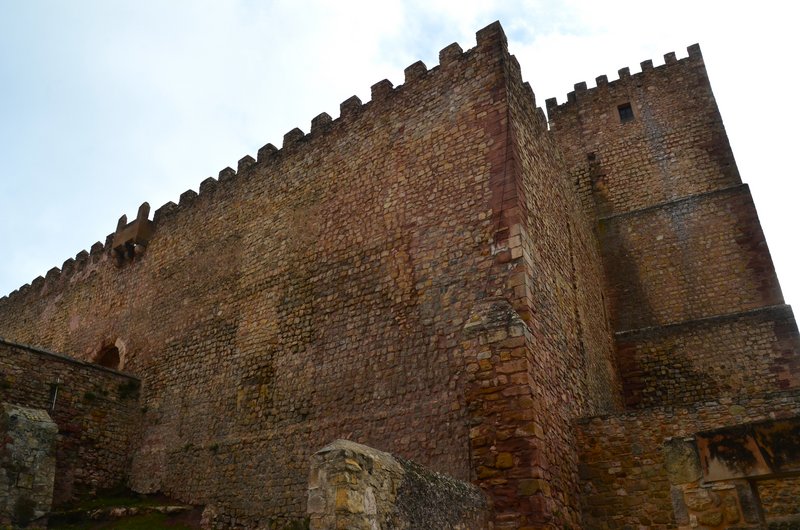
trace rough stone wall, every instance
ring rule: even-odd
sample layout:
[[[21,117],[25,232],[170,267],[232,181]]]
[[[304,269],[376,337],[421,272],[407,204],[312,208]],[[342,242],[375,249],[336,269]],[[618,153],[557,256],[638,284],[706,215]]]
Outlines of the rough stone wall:
[[[520,222],[521,258],[525,266],[524,299],[516,307],[523,319],[528,314],[528,372],[536,424],[541,427],[543,436],[536,440],[533,462],[535,470],[534,478],[543,480],[543,514],[553,519],[540,521],[561,526],[579,524],[576,501],[578,497],[577,454],[571,450],[575,443],[571,420],[577,417],[616,410],[621,407],[619,385],[614,364],[612,334],[604,307],[603,272],[596,238],[567,177],[566,168],[548,131],[543,112],[537,108],[531,87],[523,83],[516,61],[509,61],[509,108],[511,164],[517,177],[516,185],[520,199]]]
[[[760,480],[756,482],[759,497],[765,518],[769,522],[790,521],[796,524],[800,523],[800,476]]]
[[[442,49],[439,66],[429,71],[420,62],[407,68],[405,85],[393,89],[388,81],[374,85],[371,103],[363,105],[353,97],[342,104],[340,119],[317,116],[308,135],[290,130],[280,151],[267,144],[256,160],[243,158],[237,172],[227,170],[183,195],[178,205],[166,205],[155,212],[153,235],[144,253],[116,268],[106,246],[99,245],[0,303],[0,330],[8,336],[93,360],[104,344],[124,342],[124,368],[143,377],[144,441],[133,455],[132,484],[142,491],[162,491],[186,501],[214,505],[229,526],[288,522],[305,514],[305,485],[309,451],[339,437],[383,448],[460,479],[470,479],[469,426],[464,394],[465,364],[460,343],[464,324],[473,305],[491,290],[513,288],[492,268],[495,221],[492,178],[503,172],[507,122],[506,87],[497,31],[479,34],[477,47],[464,53],[457,45]]]
[[[624,397],[626,406],[640,408],[652,406],[688,404],[727,397],[752,396],[800,386],[800,337],[791,307],[783,305],[683,323],[672,326],[640,329],[616,335],[620,374],[623,381]]]
[[[131,376],[38,349],[12,343],[0,339],[0,401],[47,411],[58,428],[58,437],[55,449],[56,473],[52,502],[57,506],[83,495],[90,495],[100,490],[113,488],[124,484],[127,476],[132,442],[140,414],[138,398],[139,381]]]
[[[521,228],[522,256],[527,274],[526,278],[524,303],[519,309],[521,314],[531,314],[529,320],[539,334],[535,348],[551,347],[549,359],[539,361],[535,370],[541,387],[552,386],[556,380],[560,386],[553,394],[570,393],[570,415],[591,415],[620,408],[619,389],[613,355],[613,339],[606,310],[603,283],[604,273],[599,246],[593,230],[593,220],[583,214],[571,183],[565,178],[566,169],[547,127],[543,111],[535,106],[535,97],[529,85],[522,82],[518,66],[511,70],[509,88],[512,155],[521,196]]]
[[[58,429],[44,410],[28,408],[1,402],[0,407],[0,525],[17,528],[32,526],[40,527],[38,519],[48,514],[51,508],[53,497],[53,486],[55,471],[55,444]]]
[[[306,471],[311,451],[338,437],[378,447],[459,479],[474,481],[491,496],[497,528],[579,527],[582,493],[590,523],[632,521],[667,526],[655,447],[675,432],[737,420],[742,414],[705,405],[715,384],[725,404],[749,398],[756,414],[767,410],[753,395],[796,385],[796,327],[780,306],[783,301],[749,193],[740,181],[698,48],[679,62],[669,53],[662,68],[643,63],[645,72],[610,83],[601,77],[595,90],[579,84],[563,106],[549,100],[550,132],[497,23],[477,33],[477,47],[464,53],[456,43],[441,50],[436,69],[417,63],[406,69],[403,86],[377,82],[367,105],[353,97],[342,103],[338,120],[323,113],[312,120],[311,132],[288,131],[280,150],[269,144],[218,175],[156,210],[148,246],[116,261],[112,236],[0,302],[0,334],[96,361],[106,345],[118,345],[124,368],[142,376],[143,431],[131,465],[131,484],[140,491],[161,491],[188,502],[208,505],[208,522],[223,527],[299,525],[306,512]],[[623,386],[628,406],[652,406],[664,398],[696,407],[688,415],[662,408],[607,419],[610,434],[590,423],[574,432],[574,418],[620,410]],[[740,379],[723,369],[724,348],[745,348],[732,358],[758,364],[746,396],[735,396]],[[621,477],[608,459],[633,460]],[[620,107],[630,103],[633,120],[621,121]]]
[[[579,83],[561,106],[553,98],[547,102],[552,134],[561,152],[584,210],[595,220],[605,274],[604,281],[625,405],[643,410],[584,421],[578,427],[585,527],[594,528],[650,527],[665,528],[676,526],[661,448],[666,438],[759,418],[796,413],[800,342],[794,317],[784,302],[748,187],[742,185],[705,70],[699,47],[692,46],[686,59],[677,60],[674,53],[665,55],[665,65],[654,68],[651,60],[642,63],[642,73],[631,76],[628,68],[620,70],[620,80],[609,83],[605,76],[598,77],[596,89]],[[733,515],[710,510],[705,524]]]
[[[584,527],[595,529],[617,529],[645,526],[654,529],[674,528],[678,526],[673,509],[672,491],[665,462],[664,444],[667,438],[691,436],[701,431],[778,418],[791,418],[800,414],[800,398],[796,392],[764,394],[758,397],[726,398],[686,407],[655,407],[614,416],[601,416],[580,420],[577,424],[577,438],[581,462],[581,476],[583,480]]]
[[[354,530],[393,529],[397,530],[431,528],[447,530],[493,529],[487,500],[481,491],[473,485],[428,470],[414,463],[366,446],[343,440],[337,440],[312,455],[309,478],[308,503],[310,529],[317,530],[345,528]]]
[[[643,61],[641,73],[631,75],[628,67],[619,71],[620,79],[609,82],[606,76],[597,77],[596,88],[587,89],[586,83],[578,83],[566,102],[558,106],[554,97],[546,102],[552,129],[588,211],[601,216],[630,211],[680,198],[740,184],[738,172],[711,88],[699,46],[695,45],[688,48],[689,57],[677,61],[674,53],[665,54],[665,65],[654,68],[652,61]],[[626,122],[621,121],[618,106],[630,103],[634,118]]]
[[[795,479],[800,471],[800,446],[797,442],[800,435],[800,418],[795,417],[735,425],[709,431],[700,432],[690,438],[672,438],[665,443],[664,450],[665,465],[670,482],[673,507],[678,528],[688,530],[699,525],[710,530],[732,528],[771,528],[774,523],[797,523],[800,512],[796,503],[787,498],[796,487]],[[766,504],[762,502],[760,493],[767,495]]]
[[[620,331],[661,325],[781,304],[783,300],[779,285],[748,187],[741,185],[630,213],[601,219],[599,229],[612,304],[611,317],[615,330]]]
[[[500,173],[492,173],[493,281],[488,286],[495,297],[475,306],[466,324],[463,346],[469,374],[467,402],[473,420],[469,438],[477,482],[492,495],[496,528],[531,528],[546,525],[577,525],[579,520],[577,464],[571,421],[575,416],[620,407],[619,390],[613,362],[610,328],[602,308],[602,271],[597,244],[577,201],[564,177],[564,168],[549,137],[543,113],[536,108],[532,89],[523,83],[518,64],[502,47],[501,53],[508,96],[507,115],[503,116],[504,129],[499,132],[507,137]]]

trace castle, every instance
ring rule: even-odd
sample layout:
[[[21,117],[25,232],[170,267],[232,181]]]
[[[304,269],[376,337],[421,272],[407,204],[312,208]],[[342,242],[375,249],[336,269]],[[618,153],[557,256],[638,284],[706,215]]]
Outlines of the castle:
[[[206,506],[205,523],[216,528],[355,528],[420,527],[421,522],[390,526],[382,509],[403,513],[407,486],[358,489],[357,480],[334,482],[332,469],[309,468],[340,449],[352,479],[380,455],[332,441],[343,438],[403,458],[367,471],[410,469],[442,473],[425,488],[444,499],[459,487],[437,487],[440,479],[464,485],[447,521],[428,528],[781,528],[800,519],[800,335],[790,307],[784,302],[748,187],[740,179],[697,44],[682,59],[668,53],[660,67],[647,60],[636,75],[622,68],[616,81],[601,75],[593,88],[579,82],[563,104],[547,99],[547,119],[509,50],[501,26],[496,22],[477,32],[476,48],[445,47],[434,69],[417,62],[406,69],[403,85],[378,81],[367,104],[354,97],[342,102],[339,119],[323,113],[312,120],[310,131],[289,130],[280,149],[268,144],[250,156],[156,210],[151,221],[146,203],[130,223],[124,215],[109,238],[0,300],[0,402],[48,414],[29,414],[31,425],[56,423],[52,501],[55,505],[123,483],[140,493],[161,492],[182,501]],[[16,478],[7,447],[0,452],[0,517],[20,505],[22,496],[48,496]],[[21,416],[0,423],[10,433]],[[318,484],[327,476],[333,498]]]

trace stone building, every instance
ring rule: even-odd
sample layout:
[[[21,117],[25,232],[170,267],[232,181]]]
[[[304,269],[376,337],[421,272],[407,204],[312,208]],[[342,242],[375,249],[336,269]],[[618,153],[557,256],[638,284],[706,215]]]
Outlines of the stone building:
[[[496,22],[478,32],[476,48],[445,47],[433,69],[418,61],[407,68],[402,86],[383,80],[372,86],[371,101],[345,100],[336,119],[324,113],[311,120],[310,132],[288,131],[281,149],[269,144],[199,186],[153,212],[145,204],[130,224],[124,216],[112,235],[0,301],[0,376],[2,401],[49,411],[57,426],[55,504],[123,482],[137,492],[159,492],[206,508],[206,523],[219,527],[280,528],[306,523],[326,528],[322,513],[362,517],[388,528],[378,502],[402,513],[404,500],[380,492],[332,492],[334,500],[317,499],[319,468],[309,474],[313,453],[341,438],[399,456],[400,465],[372,450],[330,466],[373,466],[412,477],[435,471],[479,488],[486,503],[482,516],[436,523],[451,528],[755,528],[797,521],[800,514],[800,337],[790,306],[785,305],[748,187],[741,182],[697,44],[682,59],[670,52],[659,67],[645,60],[640,74],[620,69],[619,80],[577,84],[563,104],[547,99],[547,119],[509,50],[501,26]],[[313,458],[323,466],[330,451],[358,451],[340,441]],[[449,488],[432,479],[429,494]]]

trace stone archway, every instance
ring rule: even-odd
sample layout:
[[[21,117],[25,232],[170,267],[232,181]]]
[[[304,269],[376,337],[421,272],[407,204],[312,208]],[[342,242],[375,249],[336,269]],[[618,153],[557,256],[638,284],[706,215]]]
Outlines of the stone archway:
[[[115,346],[112,345],[107,347],[100,351],[97,358],[96,363],[101,366],[117,370],[119,369],[120,361],[119,349]]]
[[[104,367],[116,370],[122,370],[125,363],[125,343],[119,338],[114,341],[107,341],[101,346],[95,355],[93,361],[94,363]]]

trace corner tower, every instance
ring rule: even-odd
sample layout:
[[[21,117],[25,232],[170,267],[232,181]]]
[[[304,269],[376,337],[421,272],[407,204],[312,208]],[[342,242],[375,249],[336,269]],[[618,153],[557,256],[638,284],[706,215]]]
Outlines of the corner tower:
[[[626,413],[580,423],[581,457],[588,484],[583,502],[586,525],[686,524],[691,510],[694,487],[722,487],[713,476],[703,475],[688,486],[669,474],[668,437],[692,438],[696,433],[743,425],[796,414],[800,373],[800,342],[793,313],[784,301],[748,186],[742,183],[710,85],[699,45],[688,47],[688,57],[678,60],[673,52],[665,55],[661,67],[644,60],[639,74],[631,75],[629,68],[620,69],[618,81],[599,76],[593,89],[579,82],[563,104],[547,100],[551,131],[567,163],[569,178],[593,224],[602,255],[604,278]],[[731,502],[744,507],[766,482],[754,480],[729,487],[743,491]],[[636,487],[634,477],[643,473],[650,479],[646,487]],[[612,521],[611,514],[625,515]]]

